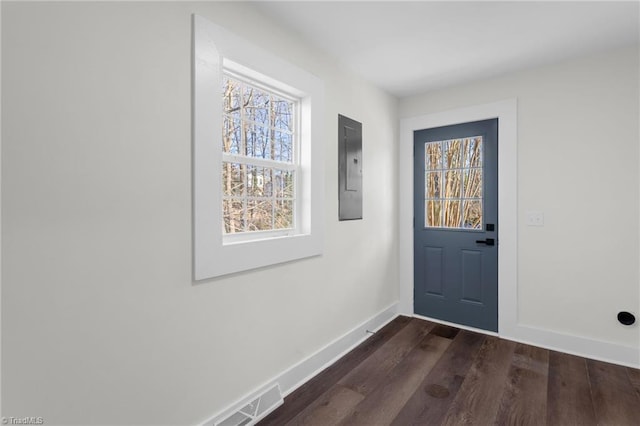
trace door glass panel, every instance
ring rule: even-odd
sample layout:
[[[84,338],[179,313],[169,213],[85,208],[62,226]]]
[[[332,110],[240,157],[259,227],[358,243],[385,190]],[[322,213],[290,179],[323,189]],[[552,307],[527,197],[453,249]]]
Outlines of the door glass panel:
[[[461,228],[461,200],[444,200],[444,212],[443,210],[444,221],[443,226],[449,228]]]
[[[427,227],[442,227],[442,201],[428,200],[425,205],[425,219]]]
[[[483,180],[482,157],[483,153],[482,136],[475,136],[466,138],[429,142],[425,143],[425,227],[431,227],[481,230],[483,221]]]
[[[463,167],[467,168],[476,167],[482,167],[482,137],[464,138],[463,151]]]
[[[445,189],[444,198],[460,198],[461,192],[461,176],[462,172],[459,170],[454,170],[450,171],[447,171],[444,173],[445,177]]]
[[[453,168],[461,168],[461,154],[462,140],[456,138],[455,140],[442,141],[444,153],[443,159],[444,163],[444,168],[452,169]]]
[[[464,200],[463,221],[463,227],[467,229],[475,229],[482,230],[482,201],[478,200]]]
[[[482,178],[482,169],[472,169],[464,170],[464,198],[482,198],[482,189],[483,185]]]
[[[441,190],[440,186],[441,178],[441,172],[439,171],[437,172],[427,172],[425,175],[425,193],[426,199],[439,199],[441,196]]]
[[[442,169],[442,146],[441,142],[433,142],[425,144],[425,170],[438,170]]]

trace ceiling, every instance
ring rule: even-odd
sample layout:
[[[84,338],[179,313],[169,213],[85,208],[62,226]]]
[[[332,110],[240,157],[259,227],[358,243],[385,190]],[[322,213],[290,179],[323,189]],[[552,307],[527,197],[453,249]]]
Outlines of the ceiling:
[[[639,44],[640,10],[639,1],[623,2],[546,2],[424,1],[402,2],[397,1],[281,2],[263,1],[254,4],[261,12],[343,63],[347,67],[370,82],[399,97],[420,93],[554,62],[607,49]]]

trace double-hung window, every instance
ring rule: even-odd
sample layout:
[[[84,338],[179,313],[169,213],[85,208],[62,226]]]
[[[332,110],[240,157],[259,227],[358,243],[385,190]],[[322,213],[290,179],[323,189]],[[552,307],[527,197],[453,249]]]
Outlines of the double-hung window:
[[[283,93],[240,75],[224,70],[222,82],[223,120],[222,131],[222,178],[224,239],[242,240],[252,233],[258,232],[263,236],[291,235],[296,230],[296,180],[298,165],[298,133],[297,115],[299,108],[299,100],[293,96]]]
[[[324,89],[322,81],[310,73],[239,37],[226,29],[194,15],[193,90],[194,276],[196,280],[220,276],[322,254],[324,207],[323,162],[324,142],[322,138]]]

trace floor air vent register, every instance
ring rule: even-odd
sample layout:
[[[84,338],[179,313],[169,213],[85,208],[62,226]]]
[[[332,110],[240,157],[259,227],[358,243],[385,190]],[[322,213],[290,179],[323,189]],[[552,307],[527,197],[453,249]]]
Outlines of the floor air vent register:
[[[233,409],[222,414],[203,424],[202,426],[238,426],[253,425],[270,413],[278,407],[283,404],[283,399],[277,383],[259,392],[258,392],[243,402],[236,405],[238,408]]]

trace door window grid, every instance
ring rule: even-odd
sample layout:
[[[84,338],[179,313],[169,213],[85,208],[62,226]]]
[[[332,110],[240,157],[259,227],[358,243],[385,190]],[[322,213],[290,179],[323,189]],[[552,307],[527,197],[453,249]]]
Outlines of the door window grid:
[[[467,138],[430,142],[425,143],[425,228],[482,229],[483,206],[482,201],[483,174],[482,167],[482,136],[476,136]]]
[[[297,127],[296,118],[297,100],[226,72],[222,82],[223,120],[222,154],[223,234],[230,234],[263,231],[287,231],[295,228],[296,180],[298,165],[296,158]]]

